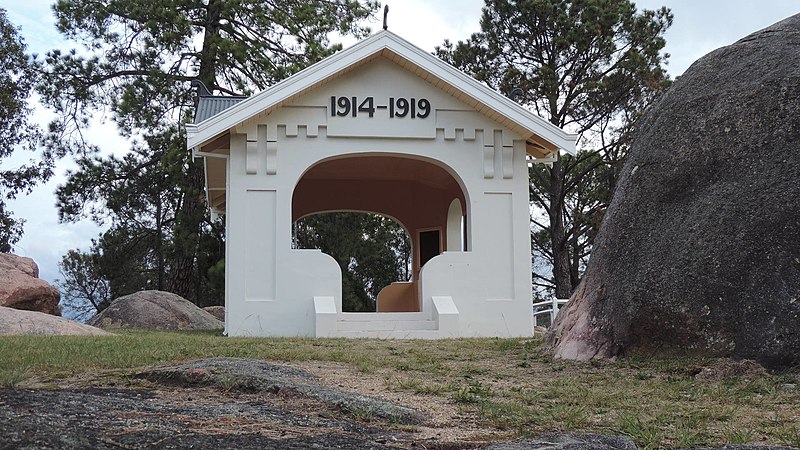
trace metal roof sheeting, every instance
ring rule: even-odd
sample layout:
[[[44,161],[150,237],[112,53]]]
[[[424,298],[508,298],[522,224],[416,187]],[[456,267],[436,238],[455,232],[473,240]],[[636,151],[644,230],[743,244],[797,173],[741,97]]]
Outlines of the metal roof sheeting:
[[[201,96],[195,111],[194,123],[199,123],[235,105],[249,97],[235,96]]]

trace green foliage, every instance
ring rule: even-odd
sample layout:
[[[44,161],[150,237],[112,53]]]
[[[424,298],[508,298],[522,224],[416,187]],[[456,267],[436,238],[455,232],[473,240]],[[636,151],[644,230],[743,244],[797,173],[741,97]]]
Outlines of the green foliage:
[[[335,258],[342,271],[343,310],[350,312],[375,311],[375,299],[382,288],[396,281],[406,281],[411,278],[410,267],[412,250],[410,240],[402,226],[390,219],[376,214],[348,212],[350,213],[329,213],[319,214],[300,219],[294,224],[294,238],[296,247],[319,249]]]
[[[25,369],[11,368],[4,368],[0,367],[0,387],[7,388],[12,388],[16,386],[30,378]]]
[[[663,35],[673,20],[668,8],[639,12],[630,0],[486,0],[481,21],[481,32],[458,44],[446,41],[437,51],[438,56],[502,92],[509,93],[515,88],[523,89],[522,103],[555,125],[580,134],[580,151],[577,157],[561,157],[550,167],[531,170],[531,202],[545,220],[534,219],[533,241],[537,256],[553,269],[552,277],[533,273],[542,287],[555,290],[558,297],[568,297],[576,284],[613,187],[637,119],[642,111],[670,83],[662,66],[668,56],[661,53],[665,43]]]
[[[570,193],[563,198],[563,220],[566,230],[566,247],[569,257],[569,275],[570,283],[573,287],[577,285],[588,261],[592,244],[599,230],[605,210],[611,201],[616,175],[614,167],[604,162],[602,156],[597,152],[583,151],[578,156],[562,155],[561,159],[563,166],[575,168],[563,176],[565,184]],[[534,216],[531,238],[533,253],[539,256],[540,270],[535,273],[534,284],[542,288],[552,288],[555,282],[552,278],[539,275],[544,269],[541,264],[552,265],[554,259],[550,224]],[[532,198],[541,198],[551,187],[550,167],[542,165],[533,165],[529,170],[529,176],[532,181]],[[541,208],[544,203],[540,202],[537,206]],[[580,179],[575,175],[580,173]]]
[[[86,217],[111,227],[88,251],[99,266],[86,274],[100,274],[107,283],[112,297],[146,288],[169,290],[201,305],[222,303],[222,294],[219,265],[223,257],[222,224],[212,222],[203,203],[203,167],[185,147],[184,123],[190,119],[194,103],[189,81],[199,79],[213,92],[228,94],[258,91],[338,50],[340,45],[331,45],[328,37],[332,32],[362,36],[369,31],[358,24],[378,7],[376,2],[347,0],[276,1],[182,0],[105,0],[94,2],[59,0],[53,7],[60,33],[83,46],[82,51],[56,49],[48,52],[42,65],[43,77],[37,88],[42,98],[54,111],[58,119],[51,123],[45,141],[50,156],[76,155],[78,167],[57,191],[60,220],[73,221]],[[98,111],[112,117],[122,134],[132,142],[130,151],[98,154],[100,149],[84,140],[86,127]],[[78,275],[66,273],[67,280]]]
[[[155,3],[148,0],[106,0],[95,2],[60,0],[53,7],[59,31],[66,37],[83,45],[86,52],[51,50],[46,56],[47,80],[38,89],[62,119],[51,125],[50,143],[53,151],[64,154],[87,148],[80,135],[75,135],[69,131],[83,128],[95,110],[109,110],[122,131],[128,136],[139,130],[154,134],[184,117],[184,109],[192,107],[192,97],[188,82],[198,77],[212,91],[230,94],[261,90],[340,49],[340,45],[330,45],[328,35],[335,32],[363,36],[369,31],[358,23],[377,9],[377,3],[348,0],[326,0],[265,2],[256,0],[169,0]]]
[[[63,278],[58,284],[62,295],[61,304],[70,312],[71,316],[81,320],[90,318],[93,314],[105,308],[111,300],[109,283],[102,273],[101,255],[96,246],[93,245],[92,251],[87,253],[71,250],[64,256],[59,264],[60,271]]]
[[[659,443],[662,438],[660,431],[654,422],[643,418],[639,415],[635,413],[626,413],[620,419],[618,423],[618,432],[631,437],[638,445],[643,445],[645,449],[651,449],[658,448]]]
[[[209,271],[224,257],[223,224],[210,221],[201,205],[196,204],[200,194],[189,194],[194,191],[184,175],[190,162],[178,159],[186,155],[182,133],[174,127],[156,136],[145,137],[142,143],[135,143],[125,156],[85,157],[77,159],[78,167],[56,191],[57,203],[61,220],[74,221],[87,216],[99,224],[111,223],[112,227],[96,239],[87,253],[72,251],[64,257],[61,264],[63,280],[59,283],[65,291],[64,306],[87,314],[100,310],[106,301],[144,289],[168,290],[179,294],[201,305],[222,304],[223,292],[218,279],[212,284]],[[187,248],[192,250],[192,264],[188,267],[182,264]],[[97,286],[103,286],[103,296],[97,298]],[[186,207],[187,202],[195,203],[191,209]]]
[[[26,46],[16,27],[8,21],[5,9],[0,9],[0,163],[18,149],[34,151],[41,133],[39,129],[27,119],[31,112],[27,102],[37,76],[33,63],[25,53]],[[0,252],[10,252],[13,244],[19,240],[23,231],[23,220],[15,218],[7,208],[6,200],[14,199],[19,193],[29,193],[36,182],[49,178],[52,174],[52,160],[31,160],[29,163],[13,169],[0,169]]]
[[[482,404],[486,402],[491,393],[491,389],[483,385],[478,381],[474,381],[460,390],[454,395],[454,399],[457,403],[470,404]]]

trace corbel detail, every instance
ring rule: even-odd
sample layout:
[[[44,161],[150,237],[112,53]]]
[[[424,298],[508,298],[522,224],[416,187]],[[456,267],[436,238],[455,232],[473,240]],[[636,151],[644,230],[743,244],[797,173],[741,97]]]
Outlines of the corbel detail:
[[[258,150],[256,141],[246,140],[246,174],[251,175],[257,174],[258,168]]]
[[[266,173],[268,175],[275,175],[277,172],[277,140],[275,139],[269,140],[268,126],[263,124],[257,126],[257,132],[259,148],[259,153],[263,154],[265,159]]]
[[[504,179],[509,179],[513,178],[513,147],[503,146],[502,149],[502,170]]]
[[[491,134],[483,132],[483,166],[484,178],[489,179],[494,178],[495,170],[494,159],[495,151],[495,147],[497,140],[495,136],[498,132],[496,131]]]

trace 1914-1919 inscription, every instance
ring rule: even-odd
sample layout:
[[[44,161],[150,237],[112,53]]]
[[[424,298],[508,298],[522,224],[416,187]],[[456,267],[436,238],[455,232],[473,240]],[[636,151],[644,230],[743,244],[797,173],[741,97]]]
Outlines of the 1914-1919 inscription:
[[[331,96],[331,117],[337,116],[342,117],[350,116],[355,117],[365,114],[372,118],[378,110],[387,110],[389,118],[404,118],[406,117],[423,119],[428,117],[431,111],[431,105],[429,100],[424,98],[419,98],[389,97],[387,104],[375,105],[374,97],[370,96],[360,100],[357,96],[350,97],[344,96]]]

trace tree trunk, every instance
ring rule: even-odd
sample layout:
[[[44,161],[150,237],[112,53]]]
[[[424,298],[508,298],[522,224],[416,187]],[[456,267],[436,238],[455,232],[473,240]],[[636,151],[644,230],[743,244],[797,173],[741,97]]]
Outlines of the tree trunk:
[[[199,59],[200,63],[198,74],[200,79],[212,93],[216,87],[216,66],[218,55],[218,45],[222,4],[222,0],[210,0],[206,9],[206,21],[202,47]]]
[[[565,206],[562,196],[564,185],[561,157],[559,156],[550,169],[550,181],[549,192],[550,210],[549,214],[551,247],[553,254],[553,273],[555,285],[555,294],[557,298],[569,298],[573,288],[570,273],[570,264],[568,252],[563,210]]]
[[[181,188],[184,194],[176,216],[174,239],[175,251],[170,276],[169,291],[195,302],[198,300],[191,295],[192,282],[195,270],[196,255],[204,212],[204,205],[202,195],[204,187],[203,166],[192,159],[191,155],[187,155],[188,167],[184,184]],[[220,30],[220,21],[222,4],[222,0],[210,0],[206,10],[206,23],[200,59],[199,78],[212,93],[216,86],[216,65],[218,54],[218,47],[217,43]]]
[[[176,215],[176,220],[174,234],[174,243],[175,251],[170,276],[169,291],[192,301],[196,300],[191,294],[192,281],[195,274],[195,263],[202,223],[204,216],[202,190],[204,179],[202,165],[190,160],[188,167],[186,183],[183,187],[184,195]]]
[[[163,248],[163,237],[162,214],[162,201],[160,192],[156,192],[156,240],[155,249],[157,260],[157,290],[163,290],[164,288],[165,258]]]

